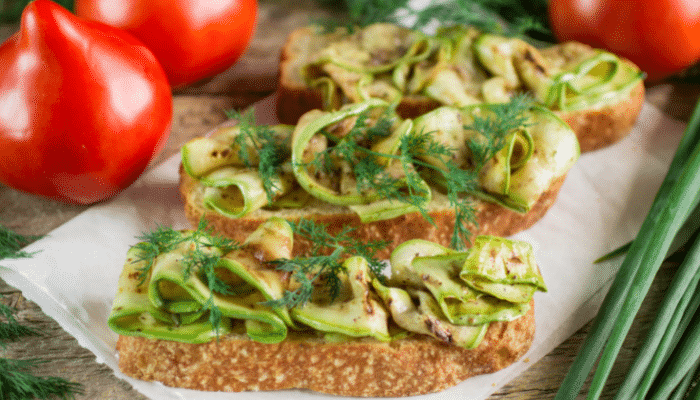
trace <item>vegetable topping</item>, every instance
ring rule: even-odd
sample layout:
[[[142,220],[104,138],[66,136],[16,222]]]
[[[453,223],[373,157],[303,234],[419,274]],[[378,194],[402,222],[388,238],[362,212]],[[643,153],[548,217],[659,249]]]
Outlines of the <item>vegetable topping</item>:
[[[302,76],[310,86],[323,88],[325,107],[335,107],[339,104],[360,102],[369,98],[379,98],[392,103],[416,95],[426,96],[441,105],[462,106],[481,103],[504,103],[518,93],[529,93],[541,104],[553,110],[567,111],[598,107],[619,100],[641,81],[642,75],[636,66],[612,54],[578,43],[565,43],[539,49],[521,39],[480,32],[476,28],[457,26],[439,29],[436,34],[431,36],[392,24],[377,23],[352,31],[342,30],[326,34],[318,33],[318,43],[309,48],[305,65],[300,66]]]
[[[462,107],[441,107],[414,119],[401,119],[390,105],[377,98],[349,105],[333,112],[311,111],[304,115],[296,126],[255,127],[248,117],[240,117],[238,126],[220,129],[211,136],[190,141],[182,149],[183,169],[199,181],[205,207],[232,218],[244,217],[262,208],[283,208],[309,206],[317,202],[349,208],[365,223],[394,218],[405,214],[419,212],[429,221],[433,200],[454,210],[456,222],[451,245],[458,250],[468,243],[470,224],[475,224],[473,198],[479,198],[521,213],[527,212],[556,179],[564,175],[579,156],[578,141],[569,127],[551,112],[534,104],[528,96],[516,96],[507,103]]]
[[[393,252],[390,268],[381,271],[379,261],[373,258],[373,252],[381,247],[381,243],[361,244],[342,235],[333,238],[324,234],[324,227],[304,220],[295,226],[280,218],[270,218],[240,245],[211,235],[202,222],[196,231],[176,231],[161,227],[129,250],[109,319],[109,326],[119,334],[196,343],[209,342],[230,333],[246,333],[251,339],[265,343],[278,343],[291,333],[331,340],[350,340],[354,337],[371,337],[383,342],[413,334],[428,335],[447,343],[469,348],[477,346],[490,322],[515,320],[527,312],[534,292],[547,290],[534,259],[531,247],[527,243],[479,235],[474,248],[460,252],[422,240],[407,241]],[[293,232],[311,236],[320,244],[316,251],[328,246],[335,248],[333,254],[291,258]]]

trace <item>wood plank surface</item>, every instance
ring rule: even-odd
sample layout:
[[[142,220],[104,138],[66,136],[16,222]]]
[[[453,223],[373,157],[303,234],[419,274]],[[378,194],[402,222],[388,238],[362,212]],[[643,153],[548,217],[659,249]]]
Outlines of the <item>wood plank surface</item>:
[[[253,41],[241,61],[227,71],[209,80],[175,92],[172,132],[164,150],[154,164],[177,152],[180,145],[189,139],[204,133],[225,120],[224,110],[244,107],[264,97],[273,91],[276,85],[276,72],[279,50],[287,33],[315,18],[330,14],[328,10],[321,10],[312,1],[262,0],[260,4],[258,26]],[[110,369],[97,361],[91,352],[81,347],[76,340],[42,312],[37,305],[24,299],[20,291],[0,281],[1,301],[11,304],[19,309],[18,319],[43,332],[43,336],[26,338],[5,348],[5,358],[38,358],[46,361],[37,368],[36,372],[41,375],[60,376],[83,385],[86,393],[78,399],[145,399],[126,382],[116,378]],[[552,399],[590,328],[586,325],[520,376],[493,395],[490,399],[509,400]],[[28,235],[43,235],[77,215],[88,207],[66,205],[19,192],[0,184],[0,223],[21,234]],[[643,339],[657,305],[675,267],[675,263],[666,263],[637,319],[611,378],[612,386],[624,376],[625,367]],[[700,92],[697,86],[669,82],[649,88],[646,99],[675,118],[687,119]],[[16,26],[0,26],[0,40],[6,37],[16,30]],[[612,398],[612,390],[607,390],[603,398]]]

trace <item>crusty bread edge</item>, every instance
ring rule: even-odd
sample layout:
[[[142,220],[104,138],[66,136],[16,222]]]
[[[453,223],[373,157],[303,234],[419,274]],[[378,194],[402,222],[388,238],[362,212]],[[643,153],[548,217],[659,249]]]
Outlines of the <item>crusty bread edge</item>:
[[[578,138],[581,152],[588,152],[610,146],[625,137],[630,131],[636,120],[643,105],[645,94],[645,87],[641,78],[626,97],[617,102],[597,108],[574,111],[558,111],[554,113],[568,123]],[[321,91],[306,86],[290,78],[290,70],[297,55],[294,44],[298,38],[310,34],[311,28],[306,27],[295,30],[291,33],[281,51],[278,75],[279,83],[277,90],[278,97],[277,116],[281,123],[295,125],[302,114],[313,109],[321,109],[323,105]],[[414,118],[438,107],[440,103],[424,96],[411,95],[404,98],[397,108],[397,113],[405,118]],[[630,63],[626,59],[622,62]]]
[[[277,344],[262,344],[240,336],[223,337],[218,340],[203,344],[192,344],[130,336],[120,336],[117,343],[120,370],[125,374],[136,379],[161,382],[168,386],[207,391],[265,391],[291,389],[307,389],[317,392],[346,396],[369,397],[398,397],[425,394],[445,390],[473,376],[496,372],[523,357],[531,346],[535,332],[534,299],[527,314],[513,321],[492,323],[481,343],[475,349],[467,349],[442,343],[431,338],[420,335],[385,343],[370,339],[333,343],[315,339],[293,338]]]
[[[388,246],[376,254],[381,259],[388,258],[392,250],[401,243],[413,239],[422,239],[449,246],[454,228],[455,216],[453,208],[435,209],[428,212],[433,222],[428,221],[418,211],[390,219],[362,224],[357,214],[348,209],[341,213],[331,214],[326,213],[320,214],[310,210],[302,215],[287,219],[295,222],[301,217],[326,225],[329,233],[336,234],[346,227],[354,228],[351,234],[362,242],[388,240]],[[565,179],[565,175],[555,179],[549,189],[543,193],[528,213],[519,213],[505,208],[496,204],[475,200],[475,205],[477,226],[472,229],[472,235],[489,235],[506,237],[529,228],[542,218],[555,201]],[[268,219],[268,215],[275,215],[274,211],[260,211],[252,216],[234,219],[204,208],[198,195],[198,182],[180,168],[180,191],[187,219],[195,227],[203,217],[211,229],[218,234],[243,242],[258,226]],[[311,242],[295,234],[293,255],[307,254],[311,246]]]
[[[584,110],[563,112],[559,111],[554,112],[567,123],[575,133],[579,141],[581,152],[589,152],[607,147],[623,139],[631,130],[637,119],[643,105],[645,96],[645,86],[641,79],[631,90],[628,96],[621,101],[592,110]]]

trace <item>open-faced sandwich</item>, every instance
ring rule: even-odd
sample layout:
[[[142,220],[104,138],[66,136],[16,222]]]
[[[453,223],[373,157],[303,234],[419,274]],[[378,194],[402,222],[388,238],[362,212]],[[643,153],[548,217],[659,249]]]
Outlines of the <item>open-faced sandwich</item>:
[[[188,218],[195,226],[203,217],[215,231],[241,242],[270,217],[280,217],[293,222],[303,218],[325,224],[333,234],[351,227],[356,238],[367,241],[386,240],[389,244],[380,256],[386,258],[398,244],[411,239],[423,239],[459,249],[467,245],[469,235],[508,236],[529,227],[541,218],[554,202],[567,173],[579,156],[579,145],[570,127],[548,109],[535,105],[527,96],[516,96],[509,103],[460,107],[443,106],[413,119],[402,119],[389,104],[377,98],[346,105],[335,111],[312,110],[301,117],[297,125],[256,126],[242,115],[238,125],[220,128],[208,136],[194,139],[183,145],[180,189]],[[294,250],[302,254],[313,243],[298,237]]]
[[[345,396],[409,396],[444,390],[471,376],[490,373],[506,367],[524,355],[531,345],[535,329],[533,294],[547,289],[528,243],[494,237],[476,236],[469,251],[455,251],[425,240],[413,240],[401,244],[391,253],[389,269],[375,257],[377,244],[358,241],[343,235],[331,235],[306,219],[294,225],[280,218],[270,218],[240,244],[211,234],[203,223],[196,230],[178,231],[163,227],[142,237],[143,241],[129,249],[108,323],[119,336],[117,346],[120,370],[131,377],[161,382],[169,386],[210,391],[260,391],[299,388]],[[305,235],[316,244],[310,256],[293,257],[294,233]]]
[[[335,110],[344,104],[360,102],[372,97],[398,103],[397,111],[403,118],[412,118],[443,105],[456,106],[506,102],[518,93],[529,93],[541,105],[553,111],[570,125],[578,138],[583,152],[605,147],[619,140],[629,132],[641,109],[644,97],[643,75],[636,65],[611,53],[595,49],[581,43],[569,42],[538,48],[520,39],[482,33],[475,29],[461,26],[442,29],[432,36],[385,22],[351,30],[341,28],[331,32],[323,32],[320,27],[302,27],[290,35],[281,53],[278,118],[284,123],[295,124],[301,115],[312,109]]]

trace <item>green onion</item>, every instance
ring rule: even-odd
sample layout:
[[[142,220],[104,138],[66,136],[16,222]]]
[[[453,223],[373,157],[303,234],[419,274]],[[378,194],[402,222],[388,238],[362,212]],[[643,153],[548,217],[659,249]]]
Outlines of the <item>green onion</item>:
[[[591,330],[554,400],[575,399],[599,356],[600,360],[589,391],[588,399],[598,399],[624,339],[647,292],[677,233],[697,203],[700,186],[700,138],[700,101],[689,122],[671,164],[637,237],[632,244],[595,319]]]
[[[674,393],[674,397],[668,400],[681,400],[692,382],[697,382],[700,377],[700,360],[697,361],[693,373],[686,376],[677,390],[678,395]],[[700,398],[700,384],[696,384],[692,391],[689,392],[687,397],[684,398],[691,399],[696,400]]]
[[[634,398],[645,396],[659,371],[668,358],[670,352],[678,342],[682,333],[690,322],[689,316],[692,316],[700,305],[700,293],[696,293],[700,277],[698,271],[700,267],[700,239],[696,241],[678,270],[667,291],[654,322],[640,351],[637,355],[622,384],[614,400],[624,400],[633,398],[631,394],[636,389]]]
[[[659,375],[651,400],[667,400],[686,375],[693,375],[694,368],[700,358],[700,318],[694,318],[694,321],[685,333],[681,341],[674,350],[669,359],[673,361],[666,365]]]

